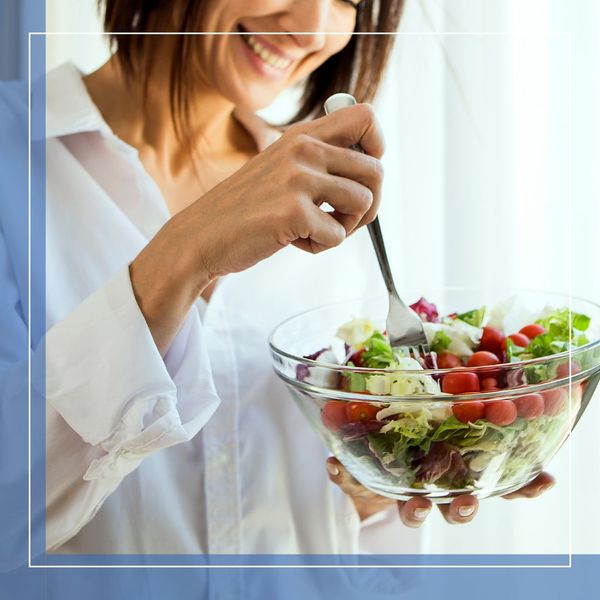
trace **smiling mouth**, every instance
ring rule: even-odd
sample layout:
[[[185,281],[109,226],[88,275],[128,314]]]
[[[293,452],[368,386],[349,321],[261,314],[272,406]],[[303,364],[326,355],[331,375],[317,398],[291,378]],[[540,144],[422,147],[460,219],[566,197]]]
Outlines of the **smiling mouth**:
[[[263,44],[253,35],[247,32],[241,25],[238,30],[245,35],[241,36],[247,47],[259,58],[270,66],[274,68],[282,71],[288,68],[292,61],[291,60],[273,52]]]

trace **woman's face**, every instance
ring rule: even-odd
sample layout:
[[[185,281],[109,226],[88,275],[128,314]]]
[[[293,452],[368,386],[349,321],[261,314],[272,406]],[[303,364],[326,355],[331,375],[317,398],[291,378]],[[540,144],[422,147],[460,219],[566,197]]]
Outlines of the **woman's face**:
[[[307,76],[331,56],[341,50],[348,42],[354,29],[358,0],[206,0],[199,31],[227,32],[234,35],[198,35],[198,64],[203,80],[236,105],[256,110],[270,104],[281,91]],[[326,35],[326,32],[336,32],[342,35]],[[298,35],[301,31],[308,35]]]

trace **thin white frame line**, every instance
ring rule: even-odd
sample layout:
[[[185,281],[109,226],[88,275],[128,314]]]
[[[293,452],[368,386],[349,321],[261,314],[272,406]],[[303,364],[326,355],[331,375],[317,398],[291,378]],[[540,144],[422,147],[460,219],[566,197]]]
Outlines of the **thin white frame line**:
[[[28,457],[29,461],[28,482],[28,545],[28,568],[111,568],[200,568],[204,569],[219,568],[311,568],[392,568],[396,569],[405,568],[419,569],[494,568],[509,569],[520,568],[535,569],[533,568],[556,569],[572,568],[572,546],[569,547],[569,563],[554,565],[338,565],[185,565],[33,565],[31,561],[31,353],[29,349],[31,345],[31,176],[31,39],[33,35],[110,35],[119,32],[28,32],[28,157],[28,338]],[[450,36],[504,36],[516,38],[526,36],[507,32],[381,32],[372,33],[359,32],[352,35],[390,35],[401,36],[405,35]],[[149,35],[239,35],[237,32],[154,32]],[[572,41],[572,32],[534,32],[541,37],[566,36]],[[321,34],[330,35],[343,35],[337,32],[294,32],[294,34],[307,35]],[[571,175],[571,131],[569,128],[569,149],[568,180]],[[148,33],[124,32],[123,35],[148,35]],[[571,66],[569,62],[568,82],[571,87]],[[569,482],[572,480],[571,463],[569,462]],[[571,117],[569,112],[568,119],[568,127],[571,128]],[[569,289],[569,301],[572,305],[571,291]],[[569,86],[569,107],[571,99],[571,90]],[[569,45],[569,60],[571,60],[571,46]],[[570,515],[570,535],[572,524],[572,515]],[[571,486],[569,486],[569,502],[571,498]],[[571,191],[570,186],[568,196],[571,202]],[[261,35],[274,35],[273,31]],[[573,250],[569,245],[569,257]],[[569,240],[572,244],[571,234],[569,230]],[[572,269],[570,264],[570,273],[572,276]]]
[[[567,79],[568,83],[567,104],[567,141],[568,151],[567,172],[567,183],[568,213],[567,218],[568,236],[568,251],[567,255],[569,276],[568,281],[569,315],[569,335],[572,336],[573,285],[573,234],[572,230],[573,216],[572,179],[572,35],[569,33],[567,48]],[[568,537],[569,553],[569,566],[572,567],[573,533],[573,484],[572,467],[573,463],[572,436],[572,427],[569,433],[568,454],[569,477],[568,488],[568,501],[569,523]],[[568,388],[569,392],[569,422],[573,424],[572,389],[572,352],[568,356],[569,372]],[[569,344],[572,348],[572,338]]]

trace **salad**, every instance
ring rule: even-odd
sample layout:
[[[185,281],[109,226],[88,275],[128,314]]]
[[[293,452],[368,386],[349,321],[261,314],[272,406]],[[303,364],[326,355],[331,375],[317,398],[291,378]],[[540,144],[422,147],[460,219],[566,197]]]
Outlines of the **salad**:
[[[391,347],[385,332],[366,319],[355,318],[337,329],[337,337],[343,341],[346,352],[341,365],[378,371],[341,371],[336,386],[341,390],[365,395],[365,401],[355,402],[332,400],[321,402],[319,417],[330,437],[331,448],[367,487],[370,473],[376,472],[378,480],[384,479],[391,489],[400,486],[424,491],[466,490],[509,487],[532,478],[569,433],[571,425],[569,415],[576,415],[580,406],[582,389],[580,384],[564,385],[533,393],[483,401],[464,399],[470,393],[499,391],[537,382],[562,379],[580,372],[586,366],[567,359],[509,370],[506,365],[540,357],[546,357],[584,345],[590,320],[586,315],[569,312],[568,308],[546,309],[514,331],[505,330],[504,323],[509,304],[504,303],[488,311],[484,307],[440,317],[435,305],[422,298],[411,307],[422,319],[431,349],[436,355],[438,368],[448,372],[429,374],[423,370],[434,367],[423,358],[416,359],[405,356]],[[331,348],[325,348],[307,357],[318,362],[332,362],[335,358]],[[409,401],[368,402],[368,395],[401,397],[422,396]],[[310,381],[312,369],[302,364],[297,371],[297,379]],[[462,395],[460,399],[444,399],[445,395]],[[470,371],[468,367],[478,367],[477,372]]]

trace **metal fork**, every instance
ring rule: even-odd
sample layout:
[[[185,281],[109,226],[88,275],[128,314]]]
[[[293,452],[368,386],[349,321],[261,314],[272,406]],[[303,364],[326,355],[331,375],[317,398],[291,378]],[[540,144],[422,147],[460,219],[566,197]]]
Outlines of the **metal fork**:
[[[389,296],[389,304],[386,325],[387,332],[391,347],[395,350],[405,349],[410,357],[424,363],[427,368],[436,368],[435,356],[431,352],[426,336],[421,318],[403,302],[398,293],[395,286],[387,255],[378,217],[367,226],[375,251],[379,265]],[[326,114],[330,114],[339,109],[356,104],[355,98],[349,94],[343,93],[331,95],[326,101],[324,107]],[[351,149],[365,153],[361,146],[356,144]]]

